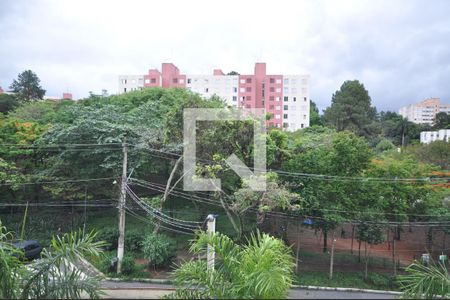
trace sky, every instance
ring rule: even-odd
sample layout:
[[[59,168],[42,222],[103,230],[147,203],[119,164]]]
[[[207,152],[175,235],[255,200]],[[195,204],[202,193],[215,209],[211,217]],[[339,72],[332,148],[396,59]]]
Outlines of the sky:
[[[333,92],[337,91],[344,81],[357,79],[364,84],[378,110],[397,110],[404,105],[417,102],[429,97],[440,97],[446,104],[450,102],[450,1],[379,0],[331,1],[274,1],[196,0],[146,1],[48,0],[0,0],[0,86],[6,90],[21,71],[30,69],[37,73],[48,96],[61,96],[63,92],[71,91],[76,99],[88,96],[90,90],[99,94],[103,88],[112,93],[118,93],[118,74],[146,74],[149,68],[160,68],[162,62],[173,62],[185,74],[212,74],[213,68],[220,68],[226,72],[234,70],[242,74],[251,74],[256,61],[266,62],[268,74],[309,74],[311,78],[311,99],[316,102],[321,110],[330,105]]]

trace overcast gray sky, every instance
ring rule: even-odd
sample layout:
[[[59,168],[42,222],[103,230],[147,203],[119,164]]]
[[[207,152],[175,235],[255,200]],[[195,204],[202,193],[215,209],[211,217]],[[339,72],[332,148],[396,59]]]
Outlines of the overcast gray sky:
[[[161,62],[173,62],[186,74],[212,73],[213,68],[221,68],[226,72],[233,70],[243,73],[252,73],[255,61],[266,61],[269,74],[311,74],[311,98],[323,109],[329,105],[333,94],[345,80],[359,79],[369,91],[374,105],[380,110],[396,110],[404,104],[420,101],[428,96],[438,97],[450,104],[450,1],[392,1],[297,1],[214,1],[210,0],[198,1],[175,0],[167,1],[80,1],[49,1],[0,0],[0,87],[7,88],[19,72],[29,68],[37,73],[48,96],[58,96],[70,90],[76,98],[86,97],[89,91],[100,92],[101,88],[116,94],[119,74],[145,74],[149,68],[160,67]]]

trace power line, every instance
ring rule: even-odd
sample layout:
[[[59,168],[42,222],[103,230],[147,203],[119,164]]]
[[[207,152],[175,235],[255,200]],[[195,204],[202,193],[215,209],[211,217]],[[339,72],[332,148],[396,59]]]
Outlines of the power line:
[[[396,183],[403,183],[434,182],[438,183],[449,181],[450,177],[431,177],[413,178],[371,177],[363,177],[341,176],[337,175],[317,174],[308,173],[292,172],[274,169],[270,169],[264,170],[251,167],[244,167],[250,169],[254,171],[269,172],[273,172],[282,175],[286,176],[306,178],[329,181],[342,181],[359,182]],[[156,152],[173,155],[179,158],[184,155],[176,153],[162,150],[158,149],[148,148],[135,148],[138,150],[145,150],[149,152]],[[198,159],[196,160],[209,163],[218,164],[226,167],[228,165],[222,162],[213,161],[205,159]],[[132,145],[130,146],[137,147]],[[163,157],[166,158],[170,157]]]
[[[30,185],[49,184],[69,183],[87,182],[90,181],[101,181],[115,179],[115,177],[104,177],[102,178],[98,178],[78,179],[65,180],[45,181],[28,182],[8,183],[1,183],[0,186],[4,186],[19,185],[17,186],[24,185]]]
[[[128,187],[127,190],[127,194],[143,209],[150,215],[158,220],[167,224],[181,229],[193,231],[199,228],[199,226],[198,225],[194,225],[184,224],[179,220],[172,218],[171,219],[167,218],[167,216],[160,212],[156,212],[150,207],[145,205],[142,200],[140,200]]]
[[[218,203],[214,200],[205,198],[195,195],[191,195],[184,192],[179,192],[176,187],[173,195],[186,199],[194,201],[200,200],[199,202],[215,205],[221,207],[222,205]],[[131,178],[131,184],[136,184],[136,185],[152,189],[158,191],[162,192],[165,190],[164,185],[152,182]],[[331,209],[321,208],[312,209],[312,210],[319,211],[332,211],[343,212],[353,214],[372,214],[372,212],[358,212],[346,210]],[[390,215],[397,216],[401,215],[410,216],[419,216],[438,217],[442,217],[442,215],[431,215],[407,213],[398,214],[392,213],[387,213],[380,212],[376,214],[385,215]],[[266,212],[266,214],[271,215],[278,215],[290,217],[295,218],[300,217],[294,214],[290,214],[281,212]],[[391,221],[390,224],[402,224],[406,223],[409,224],[412,222],[397,222]],[[320,219],[325,219],[318,216],[307,216],[305,217]],[[368,222],[370,221],[352,220],[350,221],[355,222]],[[429,224],[432,223],[437,223],[441,224],[443,222],[421,222]],[[253,212],[257,212],[256,208],[248,209]],[[377,224],[382,222],[378,221]],[[419,222],[415,222],[416,225]],[[228,205],[231,203],[227,203]]]

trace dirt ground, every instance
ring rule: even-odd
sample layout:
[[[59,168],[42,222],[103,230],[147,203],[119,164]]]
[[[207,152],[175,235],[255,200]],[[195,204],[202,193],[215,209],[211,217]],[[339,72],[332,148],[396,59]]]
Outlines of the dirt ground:
[[[431,243],[429,239],[429,227],[415,227],[413,228],[403,228],[400,235],[400,240],[395,240],[395,260],[397,260],[403,265],[408,265],[415,259],[419,259],[423,253],[431,253],[436,260],[440,254],[445,254],[450,257],[450,237],[445,235],[442,230],[433,229]],[[301,226],[299,227],[295,224],[290,223],[288,227],[287,234],[288,240],[290,244],[296,247],[298,239],[300,240],[300,249],[312,252],[321,252],[323,247],[323,236],[321,232]],[[335,234],[335,249],[336,253],[351,253],[353,247],[353,253],[358,255],[359,242],[354,238],[352,246],[352,227],[348,225],[336,229]],[[387,242],[377,245],[367,245],[370,256],[392,260],[393,254],[392,235],[392,231],[386,230],[385,238]],[[332,233],[328,233],[328,250],[331,250],[332,238]],[[361,244],[361,254],[364,255],[364,243]]]

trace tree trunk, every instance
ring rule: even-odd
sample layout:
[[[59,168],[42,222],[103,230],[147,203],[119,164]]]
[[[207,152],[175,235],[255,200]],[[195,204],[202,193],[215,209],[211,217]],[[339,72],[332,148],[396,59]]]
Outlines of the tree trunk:
[[[387,238],[388,246],[388,250],[390,250],[391,243],[390,242],[390,229],[387,229]]]
[[[167,182],[166,185],[164,193],[162,198],[161,201],[159,209],[162,210],[164,204],[170,192],[169,189],[174,176],[176,171],[177,170],[179,165],[182,160],[183,156],[180,156],[177,160],[171,172]],[[155,228],[154,229],[153,233],[156,234],[159,232],[161,224],[161,222],[160,220],[156,220]]]
[[[401,229],[400,225],[397,225],[396,230],[396,238],[399,242],[401,239]]]
[[[335,232],[333,229],[332,236],[332,242],[331,253],[330,266],[330,270],[329,279],[332,280],[333,276],[334,257],[334,253],[335,241],[336,241],[335,236]]]
[[[326,253],[327,251],[327,230],[323,230],[323,253]]]
[[[433,249],[432,250],[433,242],[433,228],[431,227],[429,227],[427,234],[427,248],[429,249],[426,249],[432,253]]]
[[[298,274],[299,264],[299,260],[300,244],[300,226],[298,221],[297,226],[297,241],[296,258],[296,274]]]
[[[355,225],[352,225],[351,241],[351,254],[353,254],[353,250],[354,238],[354,231]]]
[[[358,243],[359,243],[358,254],[358,261],[360,264],[361,260],[361,240],[359,240]]]
[[[367,246],[367,242],[365,242],[365,278],[367,281],[368,275],[368,259],[369,261],[368,257]]]
[[[392,256],[394,271],[394,276],[397,276],[397,269],[395,257],[396,256],[395,247],[395,235],[393,232],[392,237],[392,241],[393,257]]]

